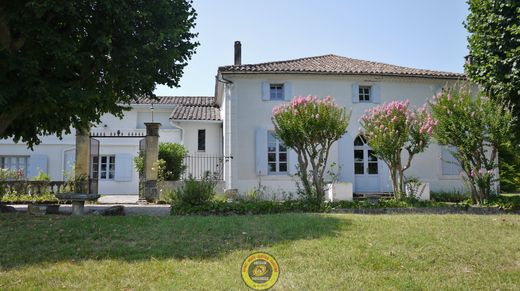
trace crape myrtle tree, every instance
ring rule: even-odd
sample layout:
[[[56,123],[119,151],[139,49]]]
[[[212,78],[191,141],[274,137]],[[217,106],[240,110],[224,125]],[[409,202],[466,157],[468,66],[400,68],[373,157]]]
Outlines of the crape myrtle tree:
[[[58,1],[54,0],[28,1],[0,1],[0,138],[13,137],[15,141],[21,140],[31,146],[40,142],[38,134],[55,134],[59,137],[70,132],[70,128],[88,128],[92,122],[98,122],[101,115],[108,113],[121,117],[128,104],[138,96],[156,98],[153,93],[156,84],[178,86],[183,70],[198,45],[193,39],[197,36],[190,31],[194,28],[196,14],[189,0],[153,0],[145,1],[125,0],[103,1],[98,0],[76,1]]]
[[[470,60],[465,66],[465,72],[471,81],[480,85],[481,90],[491,99],[509,102],[514,105],[512,109],[516,118],[520,118],[520,0],[468,0],[469,12],[464,26],[469,31],[468,42],[469,55]],[[507,150],[501,149],[499,153],[500,159],[500,177],[501,189],[509,191],[518,191],[520,187],[520,123],[517,122],[513,134],[516,145]]]
[[[436,122],[426,110],[426,105],[420,108],[410,108],[409,100],[404,101],[394,101],[377,106],[367,110],[360,120],[363,129],[363,133],[369,146],[374,150],[376,156],[385,162],[389,168],[391,177],[395,199],[401,199],[405,197],[405,177],[404,173],[411,165],[412,160],[415,155],[422,152],[428,147],[431,135]],[[406,161],[403,165],[402,156],[403,151],[407,153]]]
[[[295,97],[290,103],[286,103],[274,108],[272,120],[275,130],[275,135],[287,146],[295,151],[298,158],[297,175],[301,183],[304,198],[313,205],[320,206],[324,199],[325,194],[324,175],[326,169],[330,149],[333,143],[342,137],[346,132],[351,114],[344,108],[338,106],[330,96],[321,99],[317,97],[309,96],[307,97]]]
[[[435,139],[442,145],[450,145],[456,148],[452,153],[461,168],[461,175],[471,192],[471,199],[474,204],[479,204],[490,197],[492,184],[496,178],[494,170],[497,166],[497,155],[499,150],[511,148],[511,137],[515,120],[510,106],[506,103],[484,97],[473,98],[469,89],[462,88],[457,90],[448,90],[434,97],[430,104],[433,116],[438,122],[433,131]]]

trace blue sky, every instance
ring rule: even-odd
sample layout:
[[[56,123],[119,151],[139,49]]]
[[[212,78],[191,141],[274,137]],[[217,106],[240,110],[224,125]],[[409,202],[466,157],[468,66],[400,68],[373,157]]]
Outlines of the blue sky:
[[[214,79],[218,66],[233,64],[233,45],[235,40],[240,40],[242,44],[242,63],[256,63],[322,55],[331,53],[343,56],[417,68],[457,72],[463,72],[464,57],[467,53],[467,33],[462,23],[469,12],[464,0],[303,0],[195,0],[193,4],[198,14],[195,32],[199,33],[198,40],[200,44],[196,53],[185,69],[179,88],[169,88],[165,86],[158,86],[155,93],[161,95],[213,96],[214,92]]]

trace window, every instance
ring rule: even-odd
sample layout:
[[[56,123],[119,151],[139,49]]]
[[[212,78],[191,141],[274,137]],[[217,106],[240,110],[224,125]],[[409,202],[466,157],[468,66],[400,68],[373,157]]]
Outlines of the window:
[[[115,175],[115,156],[111,155],[103,155],[101,156],[96,156],[92,157],[91,170],[92,177],[95,179],[106,180],[113,180]]]
[[[27,174],[28,162],[28,157],[26,156],[0,156],[0,168],[5,169],[7,169],[17,171],[22,171],[24,176],[28,175]]]
[[[206,130],[204,129],[199,129],[198,132],[198,151],[204,152],[206,148]]]
[[[369,147],[366,140],[363,135],[359,135],[354,141],[354,171],[356,175],[366,175],[364,174],[373,175],[378,175],[378,160],[376,156],[374,151]]]
[[[282,84],[270,84],[270,100],[284,100],[284,85]]]
[[[287,154],[288,156],[287,148],[284,144],[275,137],[273,132],[268,132],[268,149],[267,153],[268,157],[268,174],[286,174],[288,166],[287,161]]]
[[[441,165],[442,175],[445,176],[452,176],[459,175],[462,170],[457,160],[453,155],[452,152],[456,152],[457,151],[456,147],[451,146],[447,147],[448,146],[443,146],[441,152]]]
[[[371,90],[371,86],[359,86],[359,101],[362,102],[369,102],[370,100]]]

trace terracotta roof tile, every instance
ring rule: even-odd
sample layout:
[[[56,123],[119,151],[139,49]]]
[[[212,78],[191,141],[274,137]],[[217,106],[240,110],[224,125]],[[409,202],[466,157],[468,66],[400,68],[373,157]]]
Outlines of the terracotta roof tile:
[[[253,64],[247,64],[236,66],[227,66],[219,67],[219,72],[224,73],[302,73],[325,74],[350,75],[373,75],[396,76],[420,77],[450,79],[465,79],[465,74],[429,70],[410,68],[382,63],[355,59],[330,54],[326,55],[282,61]]]
[[[142,97],[137,98],[133,104],[152,104],[150,103],[159,104],[173,104],[177,105],[200,106],[215,106],[215,98],[210,96],[157,96],[160,100],[153,100],[148,98]]]
[[[174,108],[170,116],[170,119],[177,120],[200,120],[217,121],[221,120],[219,107],[214,106],[191,106],[179,105]]]

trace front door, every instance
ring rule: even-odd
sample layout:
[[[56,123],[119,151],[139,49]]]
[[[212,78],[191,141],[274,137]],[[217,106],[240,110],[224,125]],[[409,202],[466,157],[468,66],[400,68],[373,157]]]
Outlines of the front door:
[[[380,192],[379,181],[379,162],[372,149],[368,145],[364,137],[360,135],[354,140],[354,156],[355,192]]]

